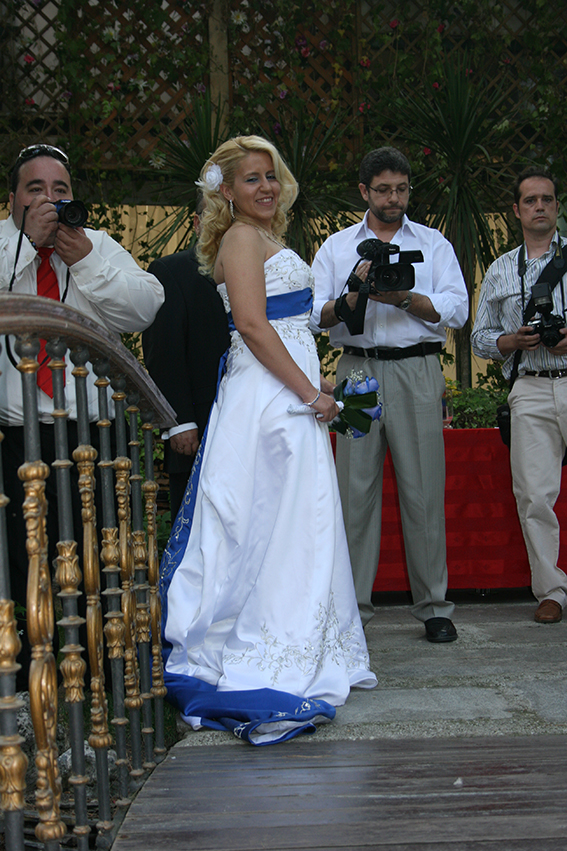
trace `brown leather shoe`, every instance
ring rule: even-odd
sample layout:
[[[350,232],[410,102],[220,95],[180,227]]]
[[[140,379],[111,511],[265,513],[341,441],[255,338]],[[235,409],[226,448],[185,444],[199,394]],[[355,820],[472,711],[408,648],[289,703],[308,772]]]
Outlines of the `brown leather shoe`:
[[[550,599],[544,599],[539,605],[534,616],[534,620],[539,623],[556,623],[561,621],[562,617],[562,608],[558,602]]]

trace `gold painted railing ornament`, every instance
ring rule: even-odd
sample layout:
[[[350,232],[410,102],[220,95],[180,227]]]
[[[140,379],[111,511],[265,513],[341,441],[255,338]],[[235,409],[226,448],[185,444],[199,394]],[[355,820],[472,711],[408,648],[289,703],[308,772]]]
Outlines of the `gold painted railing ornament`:
[[[85,738],[94,750],[96,765],[97,847],[110,848],[122,811],[152,767],[164,757],[163,702],[166,692],[161,661],[156,532],[156,499],[158,487],[153,478],[153,428],[174,425],[174,413],[140,366],[114,337],[69,307],[39,298],[0,294],[0,342],[7,333],[16,337],[13,349],[21,372],[27,456],[18,471],[25,494],[20,507],[25,525],[28,578],[26,628],[31,648],[29,667],[29,705],[35,740],[35,840],[48,851],[55,851],[68,832],[61,814],[62,790],[56,735],[60,719],[57,663],[54,653],[55,609],[62,642],[59,667],[69,727],[72,766],[69,787],[73,800],[75,846],[81,851],[88,851],[92,840],[93,820],[87,809],[87,777],[84,748]],[[4,847],[10,851],[24,849],[24,808],[30,806],[30,788],[25,784],[28,761],[17,726],[17,714],[26,704],[14,691],[21,643],[10,588],[7,515],[11,494],[4,494],[0,430],[0,799],[4,820]],[[41,457],[35,376],[38,367],[39,335],[47,340],[53,376],[55,461],[50,468]],[[76,394],[78,446],[69,444],[63,373],[66,361],[72,360]],[[100,416],[96,424],[90,423],[86,389],[90,373],[95,372]],[[140,471],[140,445],[136,437],[140,415],[137,403],[143,406],[143,433],[147,476]],[[46,521],[49,512],[57,512],[60,540],[48,541]],[[108,749],[116,749],[117,789],[110,793]],[[46,490],[47,479],[56,481],[56,503]],[[89,730],[84,733],[84,703],[90,704]],[[80,512],[70,513],[70,493]],[[139,400],[125,410],[126,398]],[[80,529],[73,526],[80,513]],[[117,819],[111,801],[118,804]],[[132,440],[125,439],[128,426]]]

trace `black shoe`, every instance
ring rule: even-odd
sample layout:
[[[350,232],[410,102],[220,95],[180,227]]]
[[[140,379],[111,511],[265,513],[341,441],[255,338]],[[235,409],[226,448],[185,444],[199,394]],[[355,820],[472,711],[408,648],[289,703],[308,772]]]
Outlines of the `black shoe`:
[[[435,643],[442,643],[454,641],[458,637],[456,629],[454,625],[450,619],[442,617],[434,617],[425,621],[426,637],[428,641]]]

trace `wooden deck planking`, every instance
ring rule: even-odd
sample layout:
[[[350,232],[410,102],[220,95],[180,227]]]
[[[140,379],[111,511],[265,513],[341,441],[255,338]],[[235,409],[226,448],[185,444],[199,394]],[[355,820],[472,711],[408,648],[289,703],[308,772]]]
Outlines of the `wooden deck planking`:
[[[445,847],[455,851],[525,851],[567,849],[567,775],[564,758],[567,736],[536,736],[524,738],[501,737],[493,738],[319,742],[296,741],[272,748],[230,747],[176,748],[155,771],[132,804],[113,847],[113,851],[189,849],[196,851],[262,851],[375,848],[402,851]]]

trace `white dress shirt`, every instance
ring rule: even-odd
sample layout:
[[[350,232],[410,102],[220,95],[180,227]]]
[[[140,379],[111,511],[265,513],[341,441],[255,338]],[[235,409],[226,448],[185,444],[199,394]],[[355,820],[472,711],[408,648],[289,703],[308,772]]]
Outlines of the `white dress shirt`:
[[[68,291],[64,302],[99,323],[108,330],[116,333],[141,331],[150,325],[164,300],[164,292],[161,283],[152,275],[141,269],[131,255],[105,232],[86,229],[86,233],[93,245],[92,252],[69,268],[54,251],[49,260],[57,276],[61,298],[65,291],[68,267],[70,272]],[[13,367],[7,353],[6,339],[0,336],[0,422],[9,425],[22,425],[23,411],[20,373]],[[39,256],[28,239],[23,236],[12,293],[37,295],[37,272],[40,262]],[[20,233],[11,216],[0,223],[0,291],[7,292],[13,273]],[[67,407],[71,419],[77,419],[72,364],[67,357],[66,388]],[[95,376],[91,373],[87,381],[90,420],[96,420],[98,416]],[[41,391],[37,391],[40,420],[50,423],[53,400]],[[15,337],[8,339],[13,352]]]
[[[404,215],[400,228],[391,241],[403,251],[422,250],[425,262],[414,264],[415,286],[412,292],[428,296],[440,319],[436,324],[420,319],[392,305],[383,304],[368,300],[363,333],[352,336],[343,322],[329,329],[330,343],[338,348],[347,345],[365,348],[378,347],[394,348],[407,347],[422,342],[446,342],[445,327],[462,328],[468,316],[468,294],[461,270],[452,246],[439,231],[413,222]],[[319,326],[323,305],[347,291],[345,283],[356,262],[361,259],[356,250],[358,244],[365,239],[377,237],[367,224],[368,211],[363,221],[329,237],[317,252],[312,267],[315,279],[315,294],[311,326]],[[393,255],[392,259],[397,263],[398,255]]]

